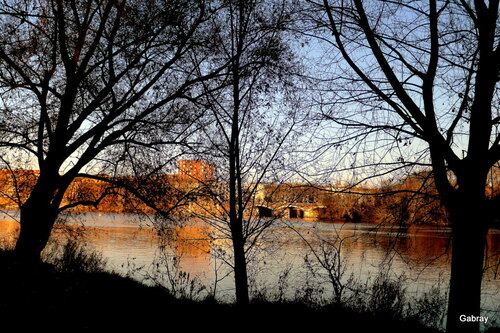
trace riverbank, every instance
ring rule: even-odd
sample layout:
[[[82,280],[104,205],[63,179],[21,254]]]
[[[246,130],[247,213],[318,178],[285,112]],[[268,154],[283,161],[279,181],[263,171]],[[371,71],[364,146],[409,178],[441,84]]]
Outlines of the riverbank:
[[[47,263],[30,266],[16,260],[12,254],[4,251],[0,253],[1,276],[3,289],[0,301],[0,312],[2,316],[2,327],[16,329],[43,329],[72,331],[113,329],[114,333],[121,330],[168,329],[177,327],[191,331],[198,329],[242,330],[281,331],[303,329],[310,331],[325,329],[340,332],[438,332],[420,324],[416,319],[392,318],[390,314],[380,314],[364,313],[338,307],[326,306],[314,307],[298,302],[280,302],[256,301],[243,310],[232,304],[222,304],[210,299],[199,301],[174,298],[165,288],[147,286],[131,279],[103,271],[90,272],[83,270],[63,270]]]

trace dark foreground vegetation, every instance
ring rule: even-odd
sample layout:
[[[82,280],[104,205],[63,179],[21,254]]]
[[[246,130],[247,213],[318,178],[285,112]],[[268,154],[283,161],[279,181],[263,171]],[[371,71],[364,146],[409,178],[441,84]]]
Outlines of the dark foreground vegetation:
[[[58,258],[50,257],[43,263],[31,265],[21,261],[10,251],[1,251],[0,256],[0,266],[3,289],[0,301],[0,311],[2,319],[2,330],[43,329],[72,331],[111,329],[115,332],[122,330],[134,330],[157,329],[168,331],[180,328],[187,331],[214,329],[226,331],[238,327],[244,327],[248,330],[283,331],[302,329],[313,332],[321,329],[336,332],[439,332],[421,324],[417,318],[402,318],[388,311],[377,313],[351,309],[339,306],[312,306],[299,301],[280,301],[254,300],[248,307],[238,307],[232,304],[222,304],[210,298],[198,301],[176,298],[165,288],[147,286],[132,279],[108,272],[100,265],[98,257],[80,252],[65,252]]]

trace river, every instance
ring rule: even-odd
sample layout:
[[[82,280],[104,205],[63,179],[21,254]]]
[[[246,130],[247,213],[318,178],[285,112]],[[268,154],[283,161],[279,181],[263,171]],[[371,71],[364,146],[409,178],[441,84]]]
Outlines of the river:
[[[351,279],[360,283],[374,280],[381,271],[385,271],[392,278],[399,278],[410,295],[420,295],[437,286],[445,294],[449,278],[450,250],[450,228],[434,226],[414,226],[402,228],[366,223],[338,223],[297,220],[277,222],[265,233],[259,244],[259,250],[250,253],[249,275],[252,290],[276,295],[284,290],[289,296],[298,294],[311,286],[323,288],[323,296],[328,297],[332,291],[329,287],[328,279],[323,280],[326,272],[319,268],[316,254],[321,258],[326,258],[332,263],[337,258],[341,258],[340,267],[343,273],[339,278],[344,285]],[[162,243],[153,225],[153,221],[139,220],[130,215],[89,213],[66,219],[65,226],[54,231],[54,237],[62,238],[66,231],[84,230],[84,238],[89,247],[101,253],[110,270],[150,283],[159,282],[160,276],[156,272],[170,272],[170,278],[181,271],[189,274],[189,279],[195,278],[207,288],[203,292],[215,293],[218,298],[231,301],[233,296],[233,283],[230,271],[220,258],[229,251],[228,245],[207,223],[191,221],[167,228],[176,236]],[[500,247],[500,230],[491,230],[488,235],[488,266],[483,277],[482,298],[483,312],[497,318],[500,307],[499,259]],[[7,247],[12,245],[19,228],[15,218],[0,214],[0,245]],[[184,280],[178,279],[176,288],[187,287],[187,276],[183,274]],[[164,251],[159,250],[159,244],[168,244]],[[169,258],[161,261],[162,253]],[[168,278],[161,282],[168,284]],[[174,261],[178,266],[171,266]]]

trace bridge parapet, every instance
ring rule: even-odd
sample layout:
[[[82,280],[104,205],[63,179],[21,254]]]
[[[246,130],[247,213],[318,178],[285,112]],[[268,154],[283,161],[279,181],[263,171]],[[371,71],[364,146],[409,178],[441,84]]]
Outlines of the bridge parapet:
[[[299,218],[320,218],[325,217],[326,211],[326,206],[317,206],[293,205],[289,205],[277,204],[270,206],[260,205],[254,206],[253,210],[258,217],[274,217],[290,219]]]

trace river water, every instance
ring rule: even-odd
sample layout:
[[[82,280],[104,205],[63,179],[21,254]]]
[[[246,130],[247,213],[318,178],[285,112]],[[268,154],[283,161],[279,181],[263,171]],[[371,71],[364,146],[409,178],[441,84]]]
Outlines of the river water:
[[[450,229],[446,227],[430,226],[414,226],[402,228],[365,223],[334,223],[298,220],[276,222],[265,234],[258,245],[259,250],[250,253],[249,273],[251,289],[276,295],[284,290],[289,295],[296,295],[310,286],[324,288],[323,296],[328,297],[331,293],[325,270],[320,268],[317,258],[328,259],[330,263],[337,263],[343,273],[339,278],[344,285],[350,278],[360,283],[373,280],[381,272],[386,272],[390,277],[399,278],[410,295],[420,295],[437,286],[445,294],[449,278],[450,250]],[[101,253],[109,268],[119,273],[150,283],[159,281],[158,272],[170,272],[170,277],[176,276],[177,289],[187,286],[186,274],[179,280],[179,271],[189,273],[189,279],[195,278],[206,287],[205,292],[215,293],[218,298],[231,301],[234,293],[232,276],[221,258],[230,251],[227,242],[214,232],[214,228],[203,222],[187,222],[168,228],[173,236],[163,243],[153,226],[153,221],[139,220],[130,215],[88,213],[67,220],[63,229],[58,229],[53,236],[57,238],[64,237],[64,230],[84,230],[84,238],[89,247]],[[497,318],[500,305],[500,278],[499,274],[500,230],[491,230],[488,236],[488,253],[489,259],[483,279],[482,296],[483,312]],[[12,245],[19,229],[14,217],[0,214],[0,245],[6,247]],[[165,278],[162,282],[168,284],[172,279]],[[160,251],[160,244],[168,244]]]

